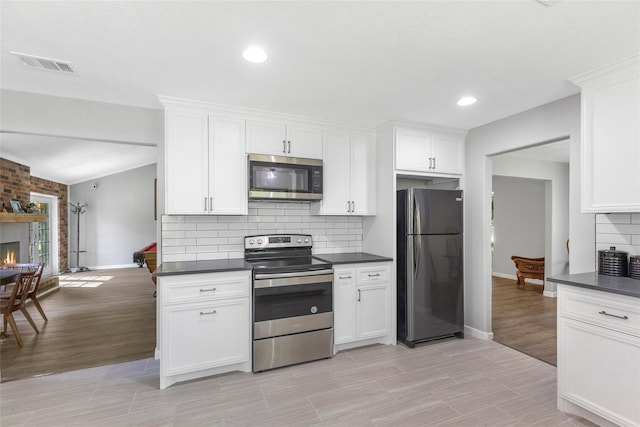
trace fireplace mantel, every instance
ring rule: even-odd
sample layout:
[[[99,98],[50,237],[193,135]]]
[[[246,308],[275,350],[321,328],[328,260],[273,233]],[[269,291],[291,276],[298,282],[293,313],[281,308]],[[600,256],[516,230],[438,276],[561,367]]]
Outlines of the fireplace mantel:
[[[45,215],[40,214],[18,213],[14,213],[0,212],[0,223],[21,223],[38,222],[42,222],[46,220]]]

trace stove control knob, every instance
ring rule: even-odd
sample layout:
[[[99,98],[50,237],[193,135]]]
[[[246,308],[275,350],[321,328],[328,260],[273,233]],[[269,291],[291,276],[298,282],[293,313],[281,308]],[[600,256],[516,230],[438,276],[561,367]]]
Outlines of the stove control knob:
[[[309,239],[307,238],[305,238],[304,242],[307,243],[309,242]]]
[[[258,245],[261,245],[263,243],[261,239],[258,239],[257,242]]]
[[[299,239],[298,238],[297,243],[301,243],[301,239]]]
[[[250,241],[249,239],[249,244],[252,245],[254,244],[254,240],[252,238]]]

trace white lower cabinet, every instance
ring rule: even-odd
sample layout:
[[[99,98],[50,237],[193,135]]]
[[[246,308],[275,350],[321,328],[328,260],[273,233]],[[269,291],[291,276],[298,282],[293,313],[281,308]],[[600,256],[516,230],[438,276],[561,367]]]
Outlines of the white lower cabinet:
[[[234,370],[251,371],[250,354],[251,335],[250,326],[250,271],[233,272],[163,276],[158,277],[158,299],[160,322],[159,344],[160,356],[160,389],[165,388],[177,382]]]
[[[335,350],[349,348],[376,343],[391,344],[390,324],[391,326],[390,263],[348,264],[334,266],[334,338]]]
[[[558,284],[558,406],[560,410],[582,416],[601,425],[640,426],[640,299]]]

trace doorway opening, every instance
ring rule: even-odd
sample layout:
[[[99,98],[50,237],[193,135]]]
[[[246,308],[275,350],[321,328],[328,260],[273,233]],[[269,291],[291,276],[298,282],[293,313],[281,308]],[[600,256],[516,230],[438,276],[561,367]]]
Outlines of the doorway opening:
[[[554,283],[526,278],[524,286],[517,286],[516,266],[511,257],[544,258],[545,277],[568,272],[568,256],[566,243],[569,233],[569,140],[567,139],[498,155],[492,157],[492,244],[492,325],[494,340],[551,364],[556,365],[556,292]]]

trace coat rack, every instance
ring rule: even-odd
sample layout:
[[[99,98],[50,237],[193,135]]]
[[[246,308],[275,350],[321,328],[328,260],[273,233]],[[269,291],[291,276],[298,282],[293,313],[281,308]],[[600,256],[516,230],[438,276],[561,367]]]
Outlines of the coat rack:
[[[69,269],[73,273],[80,271],[87,271],[90,269],[80,265],[79,258],[80,252],[87,252],[79,250],[80,242],[80,215],[85,213],[86,209],[87,203],[80,204],[79,202],[75,205],[70,202],[71,209],[72,213],[77,215],[77,235],[76,257],[76,266]]]

